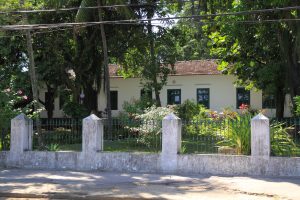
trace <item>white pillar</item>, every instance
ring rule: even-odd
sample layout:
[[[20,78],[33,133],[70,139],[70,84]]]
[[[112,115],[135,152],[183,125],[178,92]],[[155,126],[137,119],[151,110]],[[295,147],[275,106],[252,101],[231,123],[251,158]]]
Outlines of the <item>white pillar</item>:
[[[21,154],[25,151],[32,150],[32,141],[33,125],[32,120],[27,117],[26,115],[22,114],[18,115],[18,116],[11,120],[11,125],[10,152],[11,152],[17,155]]]
[[[182,126],[181,119],[176,116],[172,113],[171,113],[164,118],[162,124],[162,143],[161,162],[160,160],[161,164],[162,171],[167,172],[176,172],[177,168],[177,164],[178,154],[180,152],[181,146],[181,128]]]
[[[251,156],[254,157],[268,158],[270,155],[270,132],[269,119],[262,114],[258,114],[258,115],[251,119]]]
[[[93,153],[98,152],[103,150],[103,123],[102,119],[99,118],[95,115],[93,114],[88,117],[84,119],[83,120],[83,124],[82,143],[82,152],[89,153]]]

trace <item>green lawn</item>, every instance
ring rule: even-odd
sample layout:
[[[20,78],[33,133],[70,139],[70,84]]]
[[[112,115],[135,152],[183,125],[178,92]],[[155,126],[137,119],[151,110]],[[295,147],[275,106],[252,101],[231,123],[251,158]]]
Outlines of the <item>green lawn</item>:
[[[152,143],[150,147],[147,146],[140,143],[137,143],[135,139],[125,139],[123,140],[116,140],[112,141],[106,140],[104,142],[104,151],[113,152],[157,152],[161,151],[161,148],[159,143]],[[59,150],[63,150],[64,151],[68,150],[77,151],[81,151],[82,147],[82,144],[70,144],[66,145],[59,145]]]
[[[104,151],[111,152],[161,152],[161,146],[159,137],[154,137],[149,139],[148,140],[148,145],[143,144],[142,142],[137,142],[138,138],[132,138],[113,140],[104,140]],[[181,153],[190,154],[196,153],[201,154],[218,153],[218,142],[217,138],[209,137],[194,137],[183,135],[182,140],[182,144]],[[62,134],[58,138],[56,133],[56,136],[47,138],[48,139],[48,149],[51,151],[81,151],[82,147],[81,138],[72,138],[69,142],[68,137],[60,137],[68,134]],[[288,149],[288,145],[284,144],[279,149],[272,146],[271,155],[274,156],[285,156],[300,157],[300,141],[297,139],[296,146],[292,150]],[[37,142],[35,137],[34,144],[38,143]],[[68,144],[63,144],[63,142],[70,143]]]

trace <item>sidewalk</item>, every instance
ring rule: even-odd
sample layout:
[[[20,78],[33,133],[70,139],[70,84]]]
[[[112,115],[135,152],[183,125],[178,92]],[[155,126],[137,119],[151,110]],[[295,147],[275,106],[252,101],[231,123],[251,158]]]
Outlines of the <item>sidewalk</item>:
[[[186,176],[172,175],[143,174],[127,173],[95,172],[59,171],[26,170],[12,169],[14,170],[2,169],[0,172],[0,199],[13,199],[22,197],[24,199],[108,199],[106,200],[121,199],[125,200],[134,199],[170,199],[181,200],[186,199],[190,200],[213,199],[231,200],[236,199],[249,200],[253,199],[257,200],[272,199],[292,199],[296,200],[300,199],[300,177],[294,178],[245,177],[236,177],[197,175]]]

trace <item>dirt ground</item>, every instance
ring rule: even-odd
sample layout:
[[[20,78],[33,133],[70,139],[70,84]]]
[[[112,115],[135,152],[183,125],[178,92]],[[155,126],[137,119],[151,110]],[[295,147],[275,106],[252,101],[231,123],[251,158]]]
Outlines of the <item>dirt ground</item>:
[[[214,199],[230,200],[234,199],[245,200],[259,200],[282,199],[286,200],[291,199],[296,200],[300,200],[300,177],[267,177],[231,176],[189,175],[191,176],[178,175],[123,173],[100,172],[58,171],[27,170],[11,169],[2,169],[0,172],[0,199],[16,199],[20,200],[31,199],[96,199],[113,200],[120,199],[124,200],[135,199],[168,199],[181,200],[185,199],[189,200]]]

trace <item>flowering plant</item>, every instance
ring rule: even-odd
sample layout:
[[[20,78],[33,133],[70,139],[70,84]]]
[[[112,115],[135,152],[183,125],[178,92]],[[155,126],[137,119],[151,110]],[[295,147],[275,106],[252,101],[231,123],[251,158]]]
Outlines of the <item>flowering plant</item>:
[[[249,105],[245,104],[241,104],[239,107],[239,109],[244,110],[248,110],[249,109]]]

